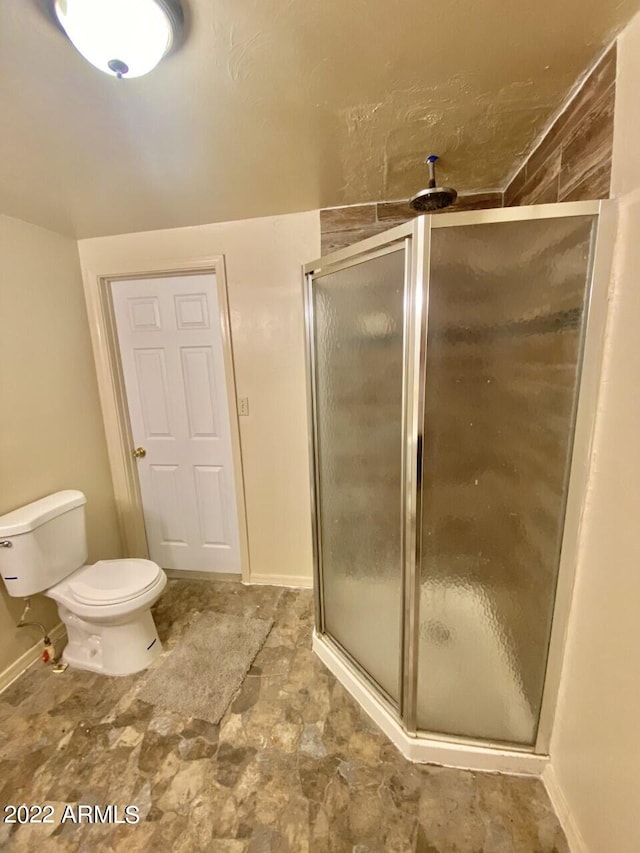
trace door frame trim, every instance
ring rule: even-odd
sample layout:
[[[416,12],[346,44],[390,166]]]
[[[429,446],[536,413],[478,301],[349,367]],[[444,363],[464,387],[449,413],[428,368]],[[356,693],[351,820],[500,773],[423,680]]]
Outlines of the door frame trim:
[[[240,550],[241,576],[244,583],[250,582],[250,566],[242,457],[227,282],[224,255],[210,255],[187,260],[163,261],[158,264],[146,262],[128,262],[106,271],[98,271],[82,267],[83,283],[109,461],[119,526],[126,557],[148,558],[148,548],[137,469],[130,451],[133,446],[110,284],[114,280],[170,277],[189,275],[215,274],[216,278],[229,418]],[[213,580],[217,573],[210,573]]]

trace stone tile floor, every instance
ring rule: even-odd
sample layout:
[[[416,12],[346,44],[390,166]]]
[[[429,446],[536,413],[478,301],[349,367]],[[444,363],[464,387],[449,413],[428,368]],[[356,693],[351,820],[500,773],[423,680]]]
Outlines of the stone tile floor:
[[[203,610],[274,618],[274,626],[235,699],[218,726],[157,709],[136,699],[137,676],[116,679],[70,670],[60,676],[38,663],[0,695],[0,804],[52,804],[54,825],[0,825],[0,846],[10,851],[211,851],[215,853],[409,853],[568,853],[567,845],[540,781],[407,763],[311,652],[312,612],[310,592],[267,587],[243,587],[239,584],[172,581],[154,611],[165,652],[176,645],[192,620]],[[138,805],[141,821],[137,824],[77,824],[59,821],[66,804],[119,805]]]

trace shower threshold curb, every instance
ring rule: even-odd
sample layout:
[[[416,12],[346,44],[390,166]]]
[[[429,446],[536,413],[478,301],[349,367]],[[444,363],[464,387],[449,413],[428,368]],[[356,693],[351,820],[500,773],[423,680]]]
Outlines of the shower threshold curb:
[[[386,705],[372,691],[370,687],[351,665],[332,645],[314,631],[313,638],[313,651],[368,715],[381,729],[407,759],[415,763],[426,763],[455,768],[497,773],[541,777],[549,761],[549,756],[513,749],[456,742],[408,734]]]

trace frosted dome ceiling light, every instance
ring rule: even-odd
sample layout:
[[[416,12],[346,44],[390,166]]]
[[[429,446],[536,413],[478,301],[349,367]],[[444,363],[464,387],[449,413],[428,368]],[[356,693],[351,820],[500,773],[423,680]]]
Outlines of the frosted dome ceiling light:
[[[54,0],[54,10],[57,18],[70,40],[83,57],[102,72],[121,78],[139,77],[151,71],[171,48],[180,30],[182,22],[182,11],[178,0]]]

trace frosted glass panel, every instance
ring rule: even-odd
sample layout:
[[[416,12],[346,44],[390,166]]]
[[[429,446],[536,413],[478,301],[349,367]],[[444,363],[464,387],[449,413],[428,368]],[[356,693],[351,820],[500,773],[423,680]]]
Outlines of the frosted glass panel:
[[[484,224],[432,230],[425,409],[421,583],[419,628],[418,723],[422,730],[526,744],[534,743],[540,707],[557,576],[566,494],[566,476],[574,425],[574,412],[593,219],[589,217]]]
[[[403,314],[405,250],[393,252],[316,279],[314,289],[318,479],[325,629],[395,701],[399,691],[401,588],[401,475],[402,437]]]

